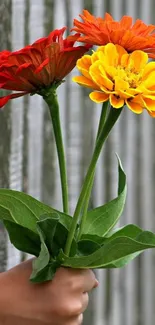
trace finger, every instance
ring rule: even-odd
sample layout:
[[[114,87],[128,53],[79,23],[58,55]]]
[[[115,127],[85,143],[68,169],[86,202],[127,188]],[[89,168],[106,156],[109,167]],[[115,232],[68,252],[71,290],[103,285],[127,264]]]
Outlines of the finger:
[[[81,313],[82,313],[87,309],[89,301],[89,296],[87,292],[86,292],[82,294],[82,308]]]
[[[68,322],[64,323],[62,324],[64,325],[81,325],[83,322],[83,315],[81,312],[81,314],[75,317],[73,317],[66,321]]]
[[[83,278],[83,292],[88,292],[90,291],[98,285],[98,282],[95,277],[94,273],[90,270],[84,270],[86,271]]]
[[[81,314],[78,316],[78,320],[77,324],[80,325],[83,323],[83,314]]]
[[[95,278],[95,283],[93,289],[94,287],[94,289],[98,287],[99,283],[100,282],[96,279]]]

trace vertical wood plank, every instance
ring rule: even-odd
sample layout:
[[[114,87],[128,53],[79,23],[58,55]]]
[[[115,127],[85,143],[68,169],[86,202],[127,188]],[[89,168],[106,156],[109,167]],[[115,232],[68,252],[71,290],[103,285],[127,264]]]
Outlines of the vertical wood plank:
[[[106,299],[105,295],[106,285],[106,271],[104,270],[97,270],[96,272],[99,283],[99,287],[97,288],[95,292],[94,305],[94,324],[99,325],[104,324],[106,325],[106,318],[105,314],[106,304],[105,298]],[[104,194],[105,189],[104,185],[105,185],[104,181],[104,177],[105,169],[103,165],[103,152],[102,152],[97,165],[95,179],[93,191],[93,203],[94,207],[100,206],[103,205],[105,197],[105,192]],[[98,125],[100,116],[101,108],[102,107],[97,107],[97,110],[94,106],[94,139],[93,139],[95,142],[96,132],[97,132],[96,127]]]
[[[0,110],[0,187],[9,187],[9,181],[8,177],[9,173],[9,165],[10,143],[10,105],[8,104],[5,110]],[[11,15],[12,13],[10,9],[11,7],[11,0],[2,0],[0,3],[0,36],[1,34],[0,41],[0,50],[10,49],[11,45]],[[0,220],[0,272],[5,271],[7,263],[7,235],[4,227],[2,222]],[[0,95],[4,95],[4,91],[0,91]]]
[[[141,121],[141,163],[142,165],[140,170],[141,172],[141,201],[142,213],[141,217],[143,229],[153,230],[155,229],[153,220],[154,212],[154,208],[153,204],[155,195],[154,196],[155,189],[154,182],[152,182],[153,168],[153,154],[154,148],[153,141],[153,127],[154,125],[151,117],[147,113],[143,115]],[[155,299],[154,270],[153,249],[144,253],[142,259],[141,279],[142,297],[141,323],[143,325],[147,323],[151,325],[154,325],[155,315],[154,307]],[[145,23],[150,24],[151,22],[151,0],[146,1],[142,0],[140,9],[141,17]]]
[[[132,223],[136,223],[135,216],[136,218],[136,209],[135,211],[136,203],[135,204],[136,196],[136,185],[135,187],[136,171],[135,165],[136,157],[136,138],[137,134],[136,129],[136,119],[135,121],[136,116],[126,108],[124,124],[124,130],[121,131],[126,134],[126,143],[121,144],[124,148],[124,167],[127,175],[127,179],[128,189],[127,198],[124,215],[125,217],[124,223],[127,224]],[[128,325],[132,324],[136,324],[135,316],[136,300],[135,287],[136,289],[136,266],[135,262],[131,262],[124,270],[124,288],[125,292],[124,303],[124,322]]]
[[[124,127],[122,130],[124,137],[126,136],[126,145],[122,144],[122,146],[124,149],[124,166],[127,176],[128,191],[126,204],[124,216],[125,216],[125,224],[132,223],[139,223],[135,221],[137,216],[138,206],[136,212],[136,200],[137,196],[136,187],[137,180],[136,169],[137,147],[137,141],[138,133],[136,120],[137,116],[131,112],[127,110],[124,117]],[[123,287],[124,287],[123,322],[122,324],[131,325],[131,324],[136,325],[138,320],[138,314],[139,312],[137,304],[137,279],[138,275],[137,260],[130,263],[123,271],[123,280],[124,278]],[[136,4],[134,0],[129,1],[125,1],[125,12],[123,13],[133,17],[133,22],[137,17],[136,8]]]
[[[122,288],[121,284],[122,274],[122,270],[118,269],[119,270],[111,270],[110,273],[110,304],[111,308],[110,310],[108,324],[111,325],[118,325],[122,324],[122,319],[123,315],[122,310]],[[116,196],[117,190],[118,179],[117,170],[117,166],[116,168],[117,161],[115,156],[115,152],[122,158],[120,155],[122,138],[120,130],[120,123],[121,115],[120,117],[113,129],[110,135],[109,139],[109,143],[107,143],[107,149],[109,145],[110,151],[110,167],[109,165],[110,181],[111,184],[110,189],[110,199]],[[115,20],[119,20],[121,18],[122,14],[122,0],[114,0],[110,2],[110,12],[114,18]],[[117,223],[117,227],[124,222],[123,221],[123,216],[121,216],[121,220]]]
[[[151,139],[152,137],[153,125],[150,117],[145,114],[141,121],[141,164],[142,162],[141,171],[141,202],[142,210],[141,208],[142,213],[141,217],[142,221],[142,227],[151,231],[155,230],[154,229],[153,217],[154,213],[153,209],[154,191],[154,182],[152,182],[153,166],[152,162],[153,160],[153,152],[154,148],[153,148]],[[142,298],[141,323],[144,325],[147,321],[149,325],[153,325],[155,317],[154,306],[155,297],[154,296],[154,292],[155,288],[154,283],[154,268],[153,249],[144,253],[142,257],[141,274],[141,284]],[[147,147],[147,152],[145,151]]]
[[[123,0],[112,0],[110,4],[110,11],[111,13],[114,18],[114,19],[119,20],[120,20],[120,19],[122,16],[123,4]]]
[[[95,292],[94,305],[95,305],[94,312],[94,325],[103,325],[101,324],[107,325],[107,319],[105,311],[106,311],[106,297],[105,293],[107,284],[106,283],[106,275],[107,271],[105,270],[98,270],[96,271],[99,284],[99,286]],[[103,163],[104,161],[104,153],[106,152],[102,152],[97,165],[94,185],[93,194],[93,201],[94,207],[101,206],[105,201],[105,167]],[[98,2],[93,2],[94,8],[94,15],[98,17],[100,16],[103,17],[105,13],[105,2],[101,1],[96,1]],[[101,107],[94,105],[94,139],[95,141],[96,131],[97,133],[96,127],[98,124],[100,116],[101,111]]]
[[[36,95],[30,97],[29,103],[28,116],[28,193],[38,199],[41,199],[42,179],[42,168],[43,154],[42,156],[43,150],[43,101],[41,97]],[[30,31],[30,44],[43,36],[43,15],[44,13],[43,0],[35,0],[30,2],[30,27],[29,25]]]
[[[42,164],[43,162],[42,181],[43,179],[42,186],[42,192],[41,194],[43,202],[52,206],[58,208],[59,206],[56,201],[57,201],[57,180],[56,167],[57,169],[56,162],[57,164],[56,157],[56,150],[53,131],[52,126],[51,119],[47,104],[45,102],[44,105],[44,113],[43,136],[43,159]],[[54,5],[55,1],[53,0],[44,0],[44,34],[47,35],[54,29],[54,22],[55,12]]]
[[[68,169],[69,191],[70,210],[71,214],[73,213],[77,200],[79,193],[80,185],[80,172],[81,150],[81,143],[82,143],[80,122],[81,114],[81,88],[71,81],[72,76],[75,75],[75,72],[71,72],[69,79],[69,92],[68,97],[69,101],[68,114],[69,121],[68,128],[68,138],[67,149]],[[70,20],[72,21],[74,17],[78,17],[79,13],[82,13],[83,4],[82,0],[80,0],[75,4],[70,0]]]
[[[19,98],[19,99],[11,101],[11,149],[9,163],[10,161],[9,172],[9,187],[16,190],[21,191],[23,186],[22,182],[23,180],[22,172],[23,164],[23,125],[24,107],[23,102],[24,104],[23,98]],[[13,0],[12,5],[12,50],[18,50],[24,46],[24,1]],[[8,269],[19,263],[20,259],[20,252],[13,247],[13,246],[8,239],[8,260],[7,267]]]
[[[128,0],[125,1],[126,8],[126,12],[124,14],[128,15],[133,17],[133,20],[137,19],[136,12],[136,5],[135,0],[126,1]]]
[[[65,151],[66,156],[67,156],[66,151],[66,80],[65,83],[64,83],[58,87],[57,93],[58,97],[60,111],[61,127],[62,125],[63,140]],[[65,4],[65,2],[61,0],[59,0],[54,2],[54,18],[53,22],[54,26],[54,29],[61,28],[65,26],[66,26],[67,16]],[[55,180],[56,178],[55,186],[55,190],[54,203],[57,208],[62,210],[61,188],[60,178],[60,174],[58,166],[58,160],[57,155],[56,153],[55,160]],[[64,33],[66,34],[68,31]]]
[[[107,271],[103,270],[97,270],[96,273],[97,273],[97,277],[99,281],[99,286],[95,292],[94,303],[94,315],[93,324],[99,325],[103,324],[107,325],[107,318],[105,313],[106,309],[106,297],[105,293],[107,284],[106,283],[106,275]],[[104,155],[103,151],[98,162],[96,172],[94,185],[93,192],[93,206],[96,207],[102,205],[105,201],[105,176]],[[106,9],[106,3],[102,1],[93,2],[93,7],[94,9],[93,14],[98,17],[103,17]],[[94,105],[94,119],[93,123],[94,127],[94,139],[93,139],[95,142],[96,133],[101,111],[101,106],[99,105]]]

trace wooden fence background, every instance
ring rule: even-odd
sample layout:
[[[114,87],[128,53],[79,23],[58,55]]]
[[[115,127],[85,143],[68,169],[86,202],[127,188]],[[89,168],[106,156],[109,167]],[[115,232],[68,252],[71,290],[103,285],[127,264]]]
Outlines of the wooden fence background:
[[[48,204],[61,208],[59,197],[60,186],[56,152],[47,108],[39,96],[15,99],[5,109],[0,111],[0,186],[25,191]],[[117,183],[117,173],[115,151],[120,155],[128,178],[128,194],[126,207],[120,223],[122,225],[133,222],[146,229],[155,230],[154,216],[155,212],[155,152],[154,148],[155,128],[155,121],[146,114],[137,116],[125,108],[122,116],[112,132],[98,165],[94,189],[91,201],[92,206],[101,205],[115,195]],[[97,15],[103,15],[106,11],[112,13],[115,19],[119,19],[123,14],[132,15],[133,19],[140,18],[147,23],[155,23],[154,0],[55,0],[0,0],[0,50],[7,49],[18,49],[49,33],[54,28],[59,28],[65,25],[72,26],[72,20],[85,8]],[[100,282],[100,286],[91,297],[89,308],[85,315],[84,325],[155,325],[155,287],[154,283],[155,267],[155,251],[151,250],[145,253],[123,269],[117,270],[97,271]],[[59,88],[59,97],[64,136],[67,154],[71,212],[73,211],[81,185],[90,157],[98,119],[100,112],[100,106],[92,104],[88,97],[87,92],[71,82],[71,78],[67,78],[67,82]],[[12,247],[2,224],[0,224],[0,271],[8,269],[26,257]]]

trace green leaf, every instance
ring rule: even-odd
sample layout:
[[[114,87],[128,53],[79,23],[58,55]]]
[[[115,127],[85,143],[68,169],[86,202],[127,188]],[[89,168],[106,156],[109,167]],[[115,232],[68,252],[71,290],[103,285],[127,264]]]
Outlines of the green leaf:
[[[63,225],[60,221],[61,218],[59,214],[54,212],[55,213],[45,214],[39,218],[41,219],[36,223],[38,224],[44,234],[45,240],[45,242],[51,255],[54,257],[58,255],[61,248],[64,249],[68,234],[68,230],[66,226]],[[76,254],[76,250],[77,246],[75,240],[75,238],[72,243],[71,250],[71,256],[73,256]]]
[[[8,209],[2,207],[1,205],[0,208],[0,218],[1,220],[5,220],[14,221],[9,211],[10,210],[6,210]]]
[[[33,261],[33,271],[30,278],[31,281],[36,282],[51,280],[56,270],[56,267],[57,263],[54,258],[53,249],[53,240],[56,229],[59,219],[59,215],[56,213],[53,213],[49,214],[45,214],[41,216],[39,221],[37,221],[37,230],[40,237],[41,243],[41,249],[38,258]]]
[[[118,188],[118,197],[117,197],[103,206],[94,209],[89,211],[88,212],[86,220],[84,227],[83,234],[98,235],[96,236],[102,237],[106,235],[114,226],[117,222],[122,213],[124,207],[126,196],[126,190],[127,192],[126,183],[126,176],[122,168],[120,160],[118,159],[119,183]]]
[[[0,218],[4,220],[6,219],[19,224],[31,230],[36,232],[36,218],[34,213],[18,198],[18,199],[13,197],[7,193],[7,195],[0,193]],[[4,214],[4,210],[7,210],[7,213]]]
[[[40,251],[40,239],[38,235],[30,230],[12,222],[7,220],[4,220],[3,222],[9,234],[10,240],[13,245],[18,249],[22,251],[33,255],[38,256]]]
[[[33,263],[33,271],[30,280],[36,283],[45,281],[52,280],[57,268],[60,266],[60,260],[56,259],[62,245],[63,248],[68,234],[68,230],[59,222],[59,215],[56,213],[52,213],[50,214],[46,214],[40,217],[40,219],[37,223],[37,229],[40,236],[41,244],[41,250],[39,256]],[[74,239],[72,246],[72,253],[74,251],[74,256],[76,251],[75,241]]]
[[[53,242],[56,229],[59,220],[59,216],[56,212],[49,214],[45,214],[41,216],[39,221],[37,221],[37,228],[41,229],[42,233],[44,236],[44,240],[47,246],[49,252],[51,256],[55,257],[54,246]]]
[[[34,283],[40,283],[52,280],[55,274],[57,268],[60,267],[60,264],[55,263],[51,263],[49,264],[44,268],[38,272],[34,274],[32,272],[31,278],[30,276],[30,281]],[[34,265],[34,260],[33,263]]]
[[[41,216],[39,221],[37,221],[37,230],[40,237],[41,243],[41,250],[39,255],[37,259],[33,263],[33,271],[30,279],[34,282],[41,282],[46,281],[52,279],[57,269],[60,265],[60,260],[57,260],[57,256],[62,248],[64,248],[68,233],[68,230],[59,222],[59,218],[60,220],[59,214],[54,212],[55,213],[45,214]],[[74,239],[72,246],[71,252],[73,257],[76,252],[76,244]]]
[[[142,231],[135,239],[127,237],[118,237],[111,240],[107,243],[97,250],[92,254],[88,256],[78,257],[67,257],[61,250],[60,254],[60,258],[64,259],[63,265],[74,268],[102,268],[111,267],[119,265],[120,260],[132,254],[139,253],[146,249],[155,247],[155,234],[147,231]]]
[[[35,282],[41,274],[45,272],[46,269],[47,271],[47,267],[50,261],[50,255],[47,247],[45,243],[45,236],[38,224],[37,227],[37,229],[40,237],[41,243],[41,249],[39,255],[36,259],[33,260],[33,270],[31,275],[30,280]]]
[[[107,234],[106,239],[104,236],[104,243],[106,243],[110,241],[115,238],[122,237],[129,237],[135,239],[139,234],[143,232],[143,230],[136,225],[130,224],[129,225],[119,228],[117,228],[114,230]],[[112,264],[107,266],[109,268],[120,268],[125,266],[126,265],[136,257],[142,253],[142,251],[140,251],[135,253],[134,253],[124,257],[118,260]]]
[[[61,212],[61,211],[54,210],[54,212],[58,213],[60,218],[59,220],[59,224],[63,225],[69,232],[71,225],[72,221],[72,217],[71,216]]]
[[[4,220],[8,220],[16,223],[33,231],[37,233],[36,224],[37,221],[39,220],[40,216],[46,213],[50,213],[57,212],[56,210],[44,204],[30,196],[22,192],[6,189],[0,189],[0,219]],[[58,212],[59,213],[60,219],[60,223],[61,223],[68,229],[69,229],[72,221],[72,217],[61,212]]]
[[[108,243],[106,242],[110,241],[115,238],[120,237],[124,237],[122,236],[133,238],[133,239],[137,237],[137,236],[143,232],[143,230],[139,227],[137,225],[131,224],[129,224],[120,228],[115,228],[110,234],[108,233],[106,237],[105,239],[104,237],[104,242]]]
[[[81,236],[81,240],[88,240],[93,241],[99,245],[100,246],[104,244],[104,243],[107,239],[105,237],[101,237],[96,235],[90,234],[84,234]]]
[[[130,224],[128,225],[114,230],[109,234],[108,232],[107,237],[101,237],[94,235],[88,235],[90,234],[84,235],[83,234],[82,239],[86,239],[95,241],[96,242],[101,246],[106,243],[110,241],[115,238],[120,237],[124,237],[124,236],[132,238],[136,238],[143,230],[137,226],[132,224]],[[137,252],[122,258],[118,260],[112,264],[107,266],[109,268],[119,268],[124,266],[127,264],[141,253],[141,251]],[[85,255],[87,255],[86,253]]]
[[[91,240],[88,240],[84,239],[86,240],[81,240],[77,243],[78,255],[83,255],[83,256],[92,254],[93,253],[102,246],[100,245],[96,242]]]
[[[53,240],[53,248],[56,256],[57,254],[58,256],[60,249],[64,249],[67,240],[68,234],[68,229],[59,222],[58,222],[55,233]],[[75,239],[75,237],[72,242],[70,253],[70,256],[74,256],[76,254],[77,246]]]
[[[112,264],[110,264],[112,265],[107,267],[110,268],[108,267],[113,268],[121,268],[128,264],[128,263],[141,254],[143,251],[138,251],[138,252],[131,254],[122,258],[118,260]]]

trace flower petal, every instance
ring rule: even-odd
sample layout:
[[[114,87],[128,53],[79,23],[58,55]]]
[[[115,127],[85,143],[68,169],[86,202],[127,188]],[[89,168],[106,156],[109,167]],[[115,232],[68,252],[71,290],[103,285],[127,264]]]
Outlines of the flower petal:
[[[147,79],[145,79],[145,82],[144,80],[143,84],[146,89],[148,88],[149,89],[153,87],[154,85],[155,87],[155,70],[153,71],[148,75]]]
[[[100,89],[93,81],[83,76],[76,76],[72,78],[72,81],[76,82],[80,85],[84,86],[85,87],[96,89]]]
[[[128,66],[130,69],[133,68],[134,68],[135,72],[139,72],[140,70],[144,69],[146,65],[148,60],[148,56],[145,52],[141,51],[137,51],[139,50],[132,52],[129,57]]]
[[[141,94],[141,91],[139,91],[136,89],[130,88],[126,90],[121,90],[121,89],[117,91],[119,96],[124,98],[125,99],[130,99],[134,97],[136,95]]]
[[[143,97],[143,100],[145,104],[146,109],[149,111],[154,111],[155,113],[155,96],[154,99],[150,99],[150,98]]]
[[[93,91],[95,92],[91,92],[89,95],[90,99],[95,102],[97,103],[101,103],[105,102],[109,99],[109,95],[106,94],[102,92]]]
[[[115,45],[116,47],[118,55],[119,53],[118,64],[121,64],[121,60],[124,55],[127,55],[127,51],[124,49],[125,48],[117,44]]]
[[[108,90],[112,91],[113,89],[114,84],[113,83],[106,75],[106,74],[102,68],[101,64],[100,66],[100,61],[97,61],[93,64],[92,65],[89,70],[90,75],[92,79],[100,88],[103,87],[107,89]]]
[[[122,67],[124,67],[125,68],[128,64],[130,55],[128,54],[124,54],[121,58],[121,63],[120,63]]]
[[[141,114],[143,111],[143,109],[145,105],[143,100],[141,96],[142,95],[138,95],[137,97],[131,100],[128,100],[128,99],[125,101],[127,106],[128,106],[130,110],[131,110],[135,113],[137,114]]]
[[[143,75],[142,76],[143,80],[145,80],[151,72],[155,71],[155,62],[149,62],[145,67],[144,72],[143,70]]]
[[[111,106],[118,109],[119,108],[123,107],[124,105],[124,99],[119,96],[115,95],[116,94],[111,94],[110,97],[110,102]]]
[[[33,66],[32,63],[28,62],[25,63],[19,66],[16,72],[16,74],[20,74],[20,72],[24,69],[26,69],[30,67],[31,66],[32,67]]]
[[[154,118],[155,118],[155,111],[148,111],[149,115]]]
[[[85,77],[90,78],[89,71],[89,69],[92,63],[91,58],[91,56],[90,55],[86,55],[81,58],[82,59],[77,60],[77,67],[78,69]]]
[[[11,99],[12,99],[24,96],[25,95],[29,93],[25,92],[21,92],[23,93],[18,93],[12,94],[2,97],[0,97],[0,108],[1,108],[6,105],[7,102]]]
[[[114,44],[110,43],[105,47],[105,52],[104,50],[107,59],[108,61],[108,65],[116,66],[118,63],[119,58],[118,47],[116,49],[116,46]]]
[[[37,68],[35,71],[36,74],[42,71],[43,68],[47,65],[48,65],[50,59],[48,58],[46,58]]]
[[[120,90],[120,89],[124,91],[125,90],[129,89],[129,83],[118,76],[116,76],[114,80],[115,80],[115,90],[116,92]]]
[[[120,19],[120,24],[124,29],[128,29],[131,28],[132,24],[132,17],[127,16],[123,16],[121,20]]]

